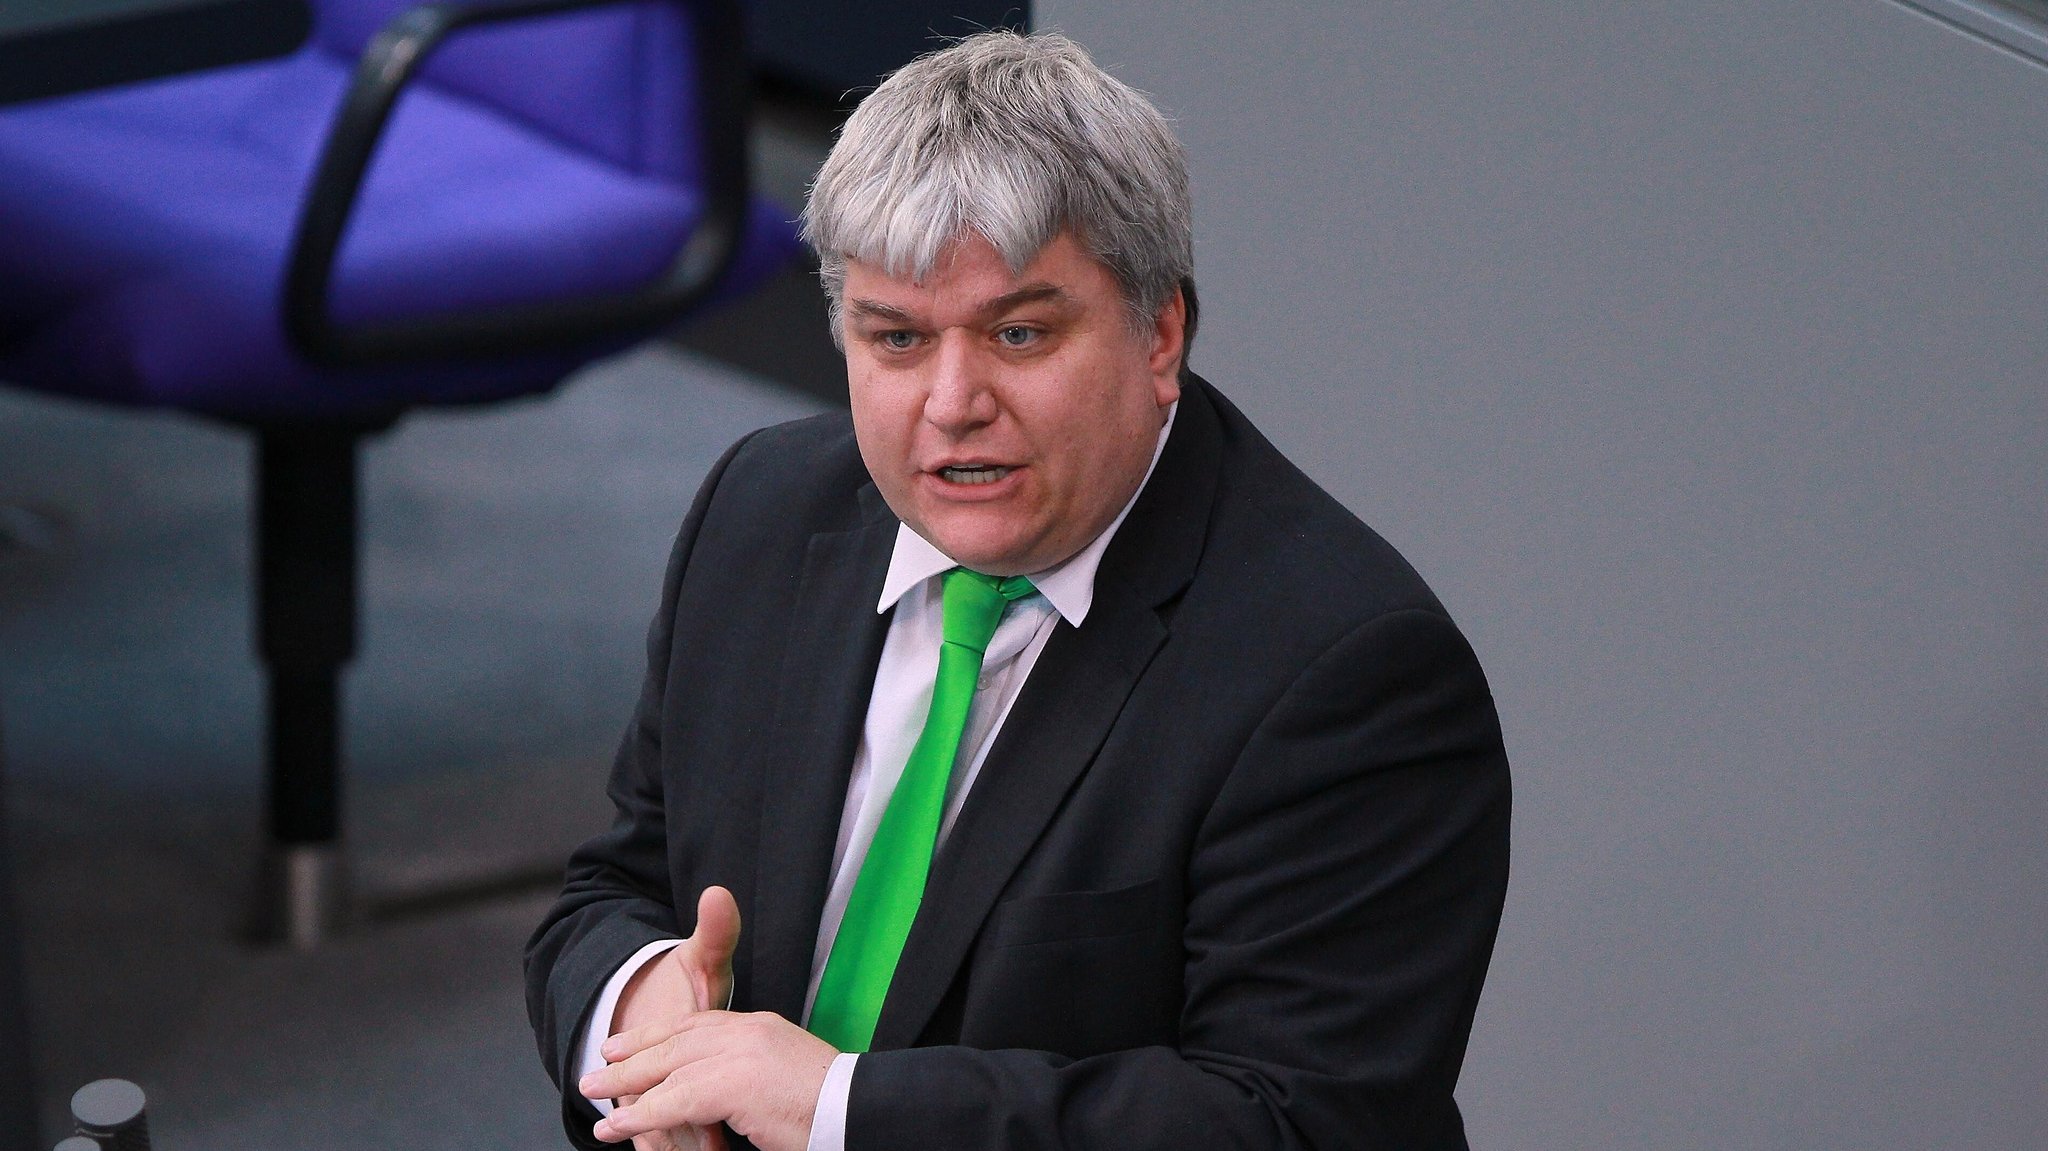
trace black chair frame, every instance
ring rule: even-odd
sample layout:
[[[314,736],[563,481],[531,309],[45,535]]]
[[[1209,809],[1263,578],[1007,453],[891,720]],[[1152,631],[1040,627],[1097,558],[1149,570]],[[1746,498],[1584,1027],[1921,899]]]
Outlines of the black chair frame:
[[[415,321],[345,328],[331,318],[327,302],[335,261],[362,183],[395,103],[434,50],[460,29],[628,2],[624,0],[484,0],[473,4],[431,4],[405,11],[382,28],[365,49],[309,190],[284,288],[284,325],[297,350],[318,364],[362,366],[429,361],[485,361],[548,348],[569,348],[654,327],[704,300],[730,265],[742,241],[746,217],[748,79],[737,0],[689,0],[705,182],[706,213],[666,274],[640,290],[593,299],[442,314]],[[402,412],[343,422],[246,422],[257,438],[254,514],[257,647],[268,675],[267,813],[271,849],[253,931],[261,939],[313,947],[349,918],[341,869],[342,671],[355,654],[358,628],[358,464],[362,439],[389,427]]]

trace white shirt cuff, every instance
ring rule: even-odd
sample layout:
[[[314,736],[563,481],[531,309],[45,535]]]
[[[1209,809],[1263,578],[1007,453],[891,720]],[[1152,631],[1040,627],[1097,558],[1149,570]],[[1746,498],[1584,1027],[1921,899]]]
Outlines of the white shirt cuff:
[[[602,1044],[610,1036],[614,1013],[625,986],[642,967],[680,944],[682,939],[656,940],[644,946],[629,957],[606,983],[577,1040],[577,1047],[581,1052],[581,1060],[575,1075],[577,1079],[605,1067],[607,1063],[601,1053]],[[600,1115],[609,1115],[613,1108],[610,1100],[590,1100]]]
[[[847,1114],[854,1068],[858,1055],[854,1053],[841,1053],[835,1057],[821,1086],[816,1103],[813,1122],[806,1151],[844,1151]]]

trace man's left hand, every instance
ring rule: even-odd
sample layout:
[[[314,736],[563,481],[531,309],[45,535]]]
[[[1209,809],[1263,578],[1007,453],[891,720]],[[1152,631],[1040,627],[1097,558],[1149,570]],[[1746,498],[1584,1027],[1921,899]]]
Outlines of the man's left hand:
[[[837,1050],[777,1014],[706,1011],[687,1017],[664,1038],[643,1029],[611,1036],[603,1046],[605,1058],[620,1060],[583,1078],[579,1092],[592,1099],[640,1096],[596,1124],[592,1133],[603,1142],[620,1142],[646,1132],[725,1123],[764,1151],[806,1151],[818,1094]]]

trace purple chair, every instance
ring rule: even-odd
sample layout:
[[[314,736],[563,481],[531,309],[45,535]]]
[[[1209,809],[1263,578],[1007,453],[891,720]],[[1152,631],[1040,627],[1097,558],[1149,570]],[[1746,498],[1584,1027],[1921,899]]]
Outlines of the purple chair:
[[[281,59],[0,109],[0,382],[71,396],[199,413],[245,426],[256,435],[257,640],[270,682],[268,934],[307,946],[332,927],[339,903],[339,677],[355,646],[357,444],[416,406],[483,403],[547,390],[577,366],[638,339],[703,303],[740,292],[798,254],[788,214],[746,194],[745,70],[736,0],[488,0],[405,9],[406,0],[319,0],[307,46]]]

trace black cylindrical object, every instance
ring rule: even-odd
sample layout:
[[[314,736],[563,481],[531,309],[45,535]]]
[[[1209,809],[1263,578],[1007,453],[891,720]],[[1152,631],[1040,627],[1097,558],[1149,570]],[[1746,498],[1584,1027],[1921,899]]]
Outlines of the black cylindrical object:
[[[44,1145],[38,1127],[34,1061],[32,1057],[28,999],[21,954],[25,938],[14,898],[14,881],[6,833],[5,774],[4,757],[0,757],[0,1038],[0,1093],[0,1151],[31,1151]]]
[[[258,648],[270,672],[270,773],[268,802],[272,841],[281,846],[334,843],[339,837],[340,674],[356,645],[358,434],[352,427],[266,426],[258,441],[256,515],[258,546],[256,592]]]

